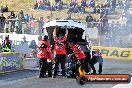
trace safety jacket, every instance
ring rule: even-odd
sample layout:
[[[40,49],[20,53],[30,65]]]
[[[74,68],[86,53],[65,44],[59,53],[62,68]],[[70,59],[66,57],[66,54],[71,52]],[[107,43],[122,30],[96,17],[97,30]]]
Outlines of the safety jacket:
[[[11,44],[9,42],[8,44],[6,43],[3,47],[3,52],[10,52],[11,50]]]

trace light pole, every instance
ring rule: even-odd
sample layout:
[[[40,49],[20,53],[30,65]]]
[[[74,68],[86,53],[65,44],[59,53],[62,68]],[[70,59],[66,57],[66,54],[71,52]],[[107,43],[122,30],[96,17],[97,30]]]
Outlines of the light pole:
[[[100,18],[99,23],[99,32],[98,30],[99,34],[99,47],[101,44],[100,45],[101,39],[101,10],[102,10],[100,6],[100,13],[99,20]]]
[[[54,0],[51,0],[50,4],[51,2],[51,21],[52,19],[52,14],[53,16],[52,12],[53,8],[52,9],[53,1]]]
[[[99,32],[98,30],[99,34],[99,47],[101,44],[101,37],[102,33],[101,35],[102,30],[101,32],[102,28],[102,24],[104,26],[102,23],[102,22],[104,18],[105,14],[104,12],[102,16],[102,13],[101,13],[104,8],[101,8],[100,6],[100,14],[99,18],[100,16],[99,20],[100,18],[99,23]],[[101,22],[101,20],[102,20],[102,21]]]

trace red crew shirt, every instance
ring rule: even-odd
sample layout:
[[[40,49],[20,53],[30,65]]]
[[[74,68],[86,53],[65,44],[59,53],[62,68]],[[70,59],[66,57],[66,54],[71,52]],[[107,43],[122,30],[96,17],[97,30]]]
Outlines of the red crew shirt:
[[[76,45],[71,46],[71,48],[74,52],[77,59],[77,60],[84,59],[86,57],[84,53],[78,44],[74,44]]]
[[[58,55],[66,54],[66,46],[65,41],[66,43],[67,37],[65,36],[63,37],[59,40],[55,35],[54,37],[54,41],[56,42],[54,46],[54,52],[57,56]]]
[[[40,44],[38,45],[44,44],[48,47],[44,48],[38,48],[38,52],[37,56],[39,59],[43,58],[47,59],[51,59],[52,58],[52,54],[51,50],[50,45],[48,42],[48,41],[41,40],[41,42],[40,40],[38,44]],[[46,55],[49,53],[49,56]]]

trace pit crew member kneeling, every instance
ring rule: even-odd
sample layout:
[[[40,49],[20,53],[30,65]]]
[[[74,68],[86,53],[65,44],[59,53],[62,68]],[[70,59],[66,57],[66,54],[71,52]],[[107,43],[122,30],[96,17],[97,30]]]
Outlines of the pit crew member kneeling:
[[[103,73],[102,72],[103,58],[102,58],[100,50],[96,49],[98,50],[93,50],[92,53],[92,58],[90,64],[91,67],[93,71],[93,74],[98,74],[97,73],[96,72],[96,70],[94,66],[98,61],[99,65],[99,68],[98,73],[99,71],[98,75],[99,74]]]
[[[71,41],[69,45],[70,47],[73,51],[74,53],[70,55],[75,55],[76,60],[77,62],[76,63],[76,75],[78,71],[77,70],[78,70],[77,66],[78,68],[78,63],[80,63],[80,67],[81,65],[84,70],[84,59],[86,56],[79,45],[78,45],[76,41],[72,41],[72,43]]]
[[[50,48],[50,44],[48,42],[48,36],[44,36],[44,38],[43,39],[39,41],[38,46],[38,51],[37,56],[39,60],[40,73],[39,78],[45,78],[46,76],[46,71],[48,71],[48,76],[51,77],[52,77],[52,53]]]

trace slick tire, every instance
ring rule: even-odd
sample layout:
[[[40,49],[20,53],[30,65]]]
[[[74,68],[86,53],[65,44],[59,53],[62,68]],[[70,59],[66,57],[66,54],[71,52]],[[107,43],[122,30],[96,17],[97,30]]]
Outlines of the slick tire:
[[[87,81],[85,77],[84,76],[80,76],[76,78],[77,83],[80,85],[84,85],[86,82]]]

